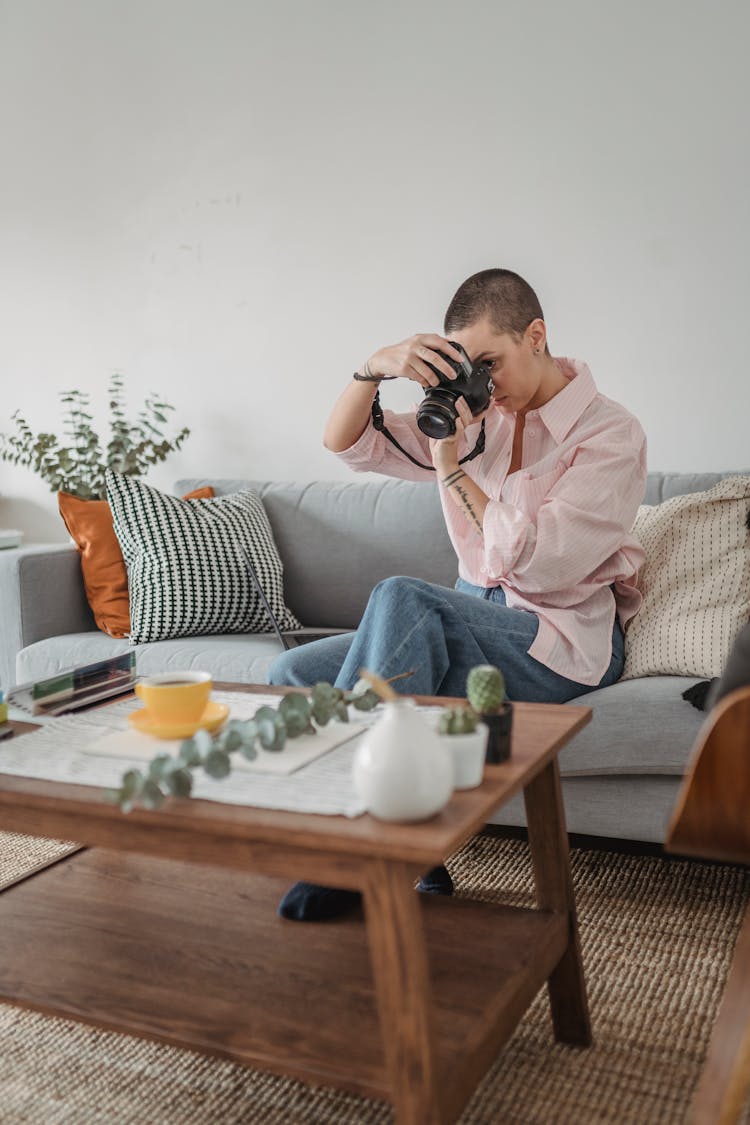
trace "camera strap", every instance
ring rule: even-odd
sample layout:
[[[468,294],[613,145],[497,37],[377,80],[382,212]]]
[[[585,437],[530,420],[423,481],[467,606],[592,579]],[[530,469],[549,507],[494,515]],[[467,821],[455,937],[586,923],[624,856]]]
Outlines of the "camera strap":
[[[383,410],[379,398],[379,391],[376,391],[371,410],[373,427],[381,433],[411,462],[418,467],[432,471],[436,471],[434,466],[424,464],[412,456],[397,440],[385,426]],[[486,439],[485,430],[485,419],[482,419],[480,431],[473,450],[459,461],[460,466],[473,459],[484,452]]]

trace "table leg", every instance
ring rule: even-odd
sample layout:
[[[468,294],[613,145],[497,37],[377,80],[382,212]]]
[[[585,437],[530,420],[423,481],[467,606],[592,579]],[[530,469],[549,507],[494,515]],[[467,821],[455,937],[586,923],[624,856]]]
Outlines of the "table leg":
[[[707,1060],[688,1116],[689,1125],[732,1125],[739,1120],[750,1086],[750,907],[748,905],[735,946],[732,962],[710,1042]]]
[[[436,1067],[428,970],[423,925],[418,893],[414,889],[414,868],[397,862],[374,861],[369,864],[364,899],[367,932],[379,1010],[381,1029],[396,1121],[400,1125],[438,1125],[442,1120],[438,1101]]]
[[[557,759],[555,758],[523,789],[538,908],[567,914],[569,921],[569,941],[566,951],[548,980],[548,989],[555,1036],[558,1041],[584,1046],[591,1045],[592,1038],[569,859],[569,852]]]

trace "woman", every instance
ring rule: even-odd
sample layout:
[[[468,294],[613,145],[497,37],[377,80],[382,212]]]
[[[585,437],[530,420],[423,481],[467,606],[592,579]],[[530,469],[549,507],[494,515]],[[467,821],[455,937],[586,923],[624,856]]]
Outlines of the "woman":
[[[599,393],[584,362],[551,356],[541,305],[529,284],[511,270],[491,269],[474,275],[461,285],[445,313],[444,336],[424,333],[378,350],[363,364],[336,403],[325,430],[324,444],[357,472],[369,470],[409,479],[435,479],[460,571],[454,590],[409,577],[391,577],[374,588],[357,632],[316,642],[281,655],[270,669],[270,683],[307,685],[323,679],[350,690],[364,666],[387,678],[413,669],[410,676],[395,683],[401,692],[464,696],[467,672],[479,662],[501,667],[510,700],[560,703],[618,680],[623,668],[623,627],[641,605],[635,581],[644,553],[630,532],[646,483],[646,439],[640,424],[626,409]],[[458,398],[456,433],[439,441],[427,438],[417,426],[415,413],[383,415],[386,427],[396,444],[372,424],[372,403],[381,380],[406,377],[426,389],[441,382],[433,367],[449,380],[457,374],[447,359],[462,361],[451,341],[461,345],[473,363],[483,362],[491,368],[492,394],[487,411],[475,418],[462,398]],[[328,907],[345,906],[357,896],[320,903],[299,884],[282,903],[281,913],[289,917],[323,917]],[[422,887],[450,894],[450,878],[438,868]],[[483,422],[486,446],[478,456],[464,460],[474,448]]]

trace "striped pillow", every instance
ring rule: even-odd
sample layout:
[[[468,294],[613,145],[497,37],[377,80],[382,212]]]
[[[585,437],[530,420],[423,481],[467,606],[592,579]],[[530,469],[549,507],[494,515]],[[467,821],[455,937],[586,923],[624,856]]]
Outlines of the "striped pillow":
[[[300,624],[284,603],[282,565],[263,504],[257,494],[250,490],[211,499],[185,501],[158,491],[138,479],[107,470],[107,493],[115,530],[127,568],[130,603],[130,642],[136,644],[180,637],[227,633],[267,633],[274,629],[247,572],[243,550],[249,554],[266,597],[283,631],[300,628]]]
[[[643,596],[642,608],[629,623],[625,635],[625,664],[622,680],[655,674],[712,677],[720,676],[735,637],[750,617],[750,547],[746,521],[750,496],[750,477],[733,475],[704,492],[675,497],[656,506],[640,506],[632,533],[645,548],[646,558],[637,580]]]

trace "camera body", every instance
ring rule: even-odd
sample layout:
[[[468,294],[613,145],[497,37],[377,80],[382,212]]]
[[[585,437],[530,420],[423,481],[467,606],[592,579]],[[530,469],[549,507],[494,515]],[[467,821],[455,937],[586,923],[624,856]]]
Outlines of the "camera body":
[[[460,362],[445,355],[446,362],[456,371],[456,379],[450,380],[431,364],[427,364],[440,380],[439,386],[427,388],[416,415],[417,425],[422,432],[434,439],[443,439],[455,433],[457,416],[456,399],[462,396],[475,416],[483,412],[489,404],[493,387],[490,370],[486,363],[473,364],[460,344],[449,341],[464,356]]]

